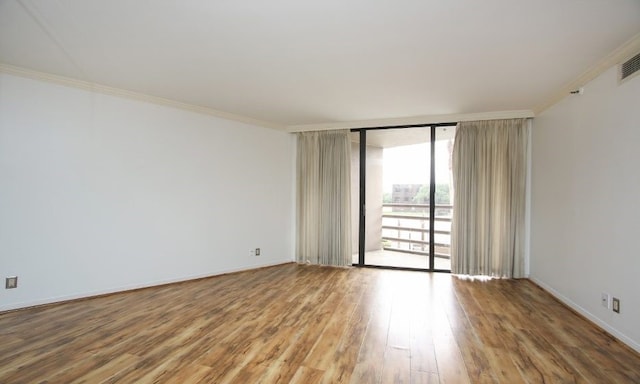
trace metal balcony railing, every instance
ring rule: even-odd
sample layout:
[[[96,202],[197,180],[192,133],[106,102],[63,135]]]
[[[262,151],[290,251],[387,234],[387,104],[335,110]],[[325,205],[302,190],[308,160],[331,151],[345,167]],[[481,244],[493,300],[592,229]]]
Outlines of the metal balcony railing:
[[[430,204],[412,204],[384,203],[383,207],[382,222],[382,237],[383,249],[393,251],[424,255],[429,255],[429,222]],[[452,205],[435,205],[434,230],[435,239],[434,244],[434,257],[450,259]]]

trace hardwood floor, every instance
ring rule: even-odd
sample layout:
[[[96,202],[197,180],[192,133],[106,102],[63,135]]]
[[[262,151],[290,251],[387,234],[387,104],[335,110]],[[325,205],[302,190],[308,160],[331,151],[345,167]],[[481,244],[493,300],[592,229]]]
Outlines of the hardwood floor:
[[[528,281],[463,281],[445,274],[367,269],[343,269],[291,264],[50,306],[0,314],[0,383],[158,383],[498,383],[640,383],[640,357],[568,309]]]

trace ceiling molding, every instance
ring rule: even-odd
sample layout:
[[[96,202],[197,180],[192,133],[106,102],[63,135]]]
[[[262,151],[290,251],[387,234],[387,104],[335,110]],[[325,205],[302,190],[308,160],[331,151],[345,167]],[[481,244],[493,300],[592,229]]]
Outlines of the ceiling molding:
[[[503,111],[476,113],[458,114],[449,114],[396,118],[354,121],[344,122],[297,125],[292,125],[287,127],[287,131],[292,132],[316,131],[345,129],[366,128],[396,126],[424,124],[432,124],[470,121],[489,120],[519,118],[531,118],[536,115],[530,110],[513,110],[511,111]]]
[[[286,126],[182,102],[80,80],[0,63],[0,72],[22,77],[49,82],[93,92],[166,106],[248,124],[289,132],[314,131],[404,125],[447,123],[452,122],[514,118],[530,118],[540,114],[566,97],[573,91],[583,86],[613,66],[618,64],[640,52],[640,34],[637,34],[575,79],[561,88],[541,103],[531,110],[520,110],[457,114],[449,114],[352,121],[314,124],[292,125]]]
[[[221,111],[168,99],[131,91],[66,77],[14,66],[3,63],[0,63],[0,73],[4,73],[21,77],[58,84],[91,92],[95,92],[107,95],[151,103],[153,104],[170,107],[238,122],[277,130],[286,131],[286,127],[281,125]]]
[[[536,106],[533,110],[536,115],[538,115],[547,109],[559,102],[567,96],[573,91],[582,87],[612,67],[621,63],[640,52],[640,33],[639,33],[612,52],[593,66],[588,69],[574,80],[561,88],[549,97],[542,103]]]

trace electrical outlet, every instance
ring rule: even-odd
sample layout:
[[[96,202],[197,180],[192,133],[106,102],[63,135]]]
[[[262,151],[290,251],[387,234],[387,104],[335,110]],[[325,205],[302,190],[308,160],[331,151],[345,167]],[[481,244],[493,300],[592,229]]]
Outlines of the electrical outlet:
[[[18,277],[16,276],[10,276],[12,277],[7,277],[5,281],[5,288],[8,289],[12,289],[17,288],[18,281]]]
[[[601,296],[601,305],[606,308],[609,309],[610,307],[610,295],[606,293],[602,293]]]
[[[619,313],[620,313],[620,301],[619,299],[614,297],[612,300],[612,308],[614,312]]]
[[[256,248],[255,251],[255,256],[260,256],[260,248]]]

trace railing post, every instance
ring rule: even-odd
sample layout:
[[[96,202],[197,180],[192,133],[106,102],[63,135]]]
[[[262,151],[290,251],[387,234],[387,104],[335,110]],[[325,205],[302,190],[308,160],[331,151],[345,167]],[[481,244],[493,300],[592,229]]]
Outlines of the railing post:
[[[452,209],[452,205],[434,205],[433,209],[430,204],[404,204],[384,203],[382,207],[389,207],[392,211],[382,214],[382,218],[396,219],[397,226],[393,226],[393,223],[383,224],[383,230],[395,230],[397,234],[395,238],[389,236],[383,236],[383,240],[390,240],[391,246],[387,249],[426,255],[425,249],[431,246],[431,241],[427,241],[425,234],[429,232],[427,225],[430,215],[423,216],[426,208],[434,213],[434,221],[451,221],[450,217],[445,217],[435,218],[435,209]],[[435,246],[441,249],[450,247],[450,242],[437,243],[434,238],[433,245],[434,249],[433,254],[438,257],[449,257],[445,254],[441,254],[436,251]],[[398,212],[393,209],[400,207],[411,208],[413,215],[407,215],[406,211]],[[450,230],[439,230],[434,226],[434,234],[449,235],[450,241]],[[418,242],[420,251],[415,251],[412,246],[416,242]],[[420,224],[414,225],[406,224],[411,221],[419,220]],[[409,243],[409,249],[402,248],[401,243]],[[416,239],[411,235],[416,232],[420,232],[420,236]],[[408,238],[401,237],[404,232],[408,232]]]

